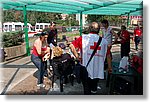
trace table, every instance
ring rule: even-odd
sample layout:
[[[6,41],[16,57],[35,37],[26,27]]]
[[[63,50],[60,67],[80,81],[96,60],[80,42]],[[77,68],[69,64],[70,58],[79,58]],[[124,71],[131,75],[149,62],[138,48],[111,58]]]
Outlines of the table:
[[[136,70],[135,72],[134,68],[130,67],[129,68],[128,72],[124,73],[123,71],[121,72],[119,72],[119,68],[117,67],[119,67],[119,63],[115,62],[113,62],[112,65],[112,73],[107,75],[107,79],[106,84],[107,88],[109,85],[109,94],[114,94],[114,90],[115,92],[114,88],[116,87],[116,81],[117,81],[119,77],[124,76],[125,77],[129,77],[133,78],[134,82],[133,83],[134,90],[136,90],[137,86],[138,79],[137,75],[138,77]],[[135,94],[131,92],[132,93],[130,93],[126,91],[127,92],[122,94],[128,94],[126,93],[131,94]],[[130,84],[131,86],[131,83],[126,80],[128,85]],[[118,84],[123,84],[121,82]],[[123,80],[125,81],[124,78]]]

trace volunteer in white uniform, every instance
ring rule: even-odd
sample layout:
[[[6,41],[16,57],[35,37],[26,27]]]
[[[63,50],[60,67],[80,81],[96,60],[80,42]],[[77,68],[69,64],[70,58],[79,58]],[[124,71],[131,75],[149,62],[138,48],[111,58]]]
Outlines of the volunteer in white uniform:
[[[114,43],[116,43],[117,39],[118,39],[118,35],[112,30],[112,27],[110,27],[108,21],[107,20],[103,20],[101,23],[103,27],[102,32],[103,36],[102,34],[102,37],[107,40],[108,44],[107,55],[106,53],[108,66],[108,70],[111,74],[112,68],[112,61],[111,48]],[[115,36],[115,39],[113,43],[112,41],[112,37]]]
[[[91,55],[97,44],[98,40],[100,36],[98,35],[100,28],[99,24],[95,22],[93,22],[89,27],[89,29],[90,33],[88,34],[84,34],[74,41],[72,43],[70,46],[71,50],[75,56],[76,58],[80,59],[79,56],[76,51],[76,48],[79,48],[82,54],[81,53],[82,57],[82,65],[86,66],[86,65],[88,62]],[[104,63],[106,55],[108,42],[107,43],[106,39],[102,38],[102,40],[99,47],[98,47],[97,51],[93,57],[87,68],[88,74],[88,85],[90,92],[95,93],[97,91],[97,87],[98,79],[104,79]],[[85,85],[84,87],[86,87]],[[84,91],[86,91],[85,89]]]

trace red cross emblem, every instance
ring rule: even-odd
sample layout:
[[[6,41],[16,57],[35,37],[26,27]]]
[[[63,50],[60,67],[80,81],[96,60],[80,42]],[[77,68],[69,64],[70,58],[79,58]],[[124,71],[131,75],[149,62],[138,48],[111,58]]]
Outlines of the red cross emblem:
[[[94,42],[94,46],[89,46],[91,47],[89,48],[94,50],[96,48],[97,42]],[[101,50],[101,46],[100,45],[97,49],[97,50]],[[97,51],[96,52],[97,54]]]

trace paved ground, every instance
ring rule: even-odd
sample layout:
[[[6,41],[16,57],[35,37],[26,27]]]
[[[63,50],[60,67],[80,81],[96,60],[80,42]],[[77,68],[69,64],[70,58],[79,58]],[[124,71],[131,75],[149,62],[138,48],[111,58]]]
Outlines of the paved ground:
[[[37,78],[37,70],[33,64],[30,59],[30,56],[26,57],[22,57],[8,61],[4,62],[5,63],[0,63],[0,72],[1,77],[0,82],[0,93],[3,94],[9,94],[7,95],[18,94],[20,95],[29,94],[47,95],[45,94],[52,95],[82,95],[83,93],[83,89],[82,84],[75,83],[77,82],[75,80],[74,85],[73,87],[70,83],[64,85],[64,92],[60,92],[59,87],[59,82],[58,78],[55,82],[54,88],[52,90],[51,85],[51,80],[50,80],[47,78],[44,79],[44,83],[46,84],[46,88],[42,89],[38,89],[36,85]],[[99,85],[100,89],[98,89],[98,95],[107,95],[108,93],[108,87],[106,87],[106,81],[105,79],[99,81]],[[119,62],[120,60],[120,45],[118,44],[116,45],[114,45],[112,49],[113,55],[113,61],[115,62]],[[131,41],[131,52],[133,53],[137,53],[134,49],[134,45]],[[140,50],[142,50],[142,43],[140,46]]]

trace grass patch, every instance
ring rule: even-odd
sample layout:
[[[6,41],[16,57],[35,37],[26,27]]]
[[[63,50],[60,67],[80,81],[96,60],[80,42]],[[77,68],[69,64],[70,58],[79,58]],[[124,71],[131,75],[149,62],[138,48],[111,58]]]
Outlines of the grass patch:
[[[78,33],[76,34],[64,34],[69,37],[80,36],[80,34]]]
[[[60,36],[65,35],[68,37],[80,36],[80,34],[78,33],[74,34],[68,33],[64,34],[58,34],[58,37],[62,37]]]
[[[62,39],[62,36],[65,35],[66,35],[66,37],[72,38],[76,36],[80,36],[80,34],[78,33],[73,34],[69,33],[64,33],[66,34],[58,34],[58,38],[61,39]]]

